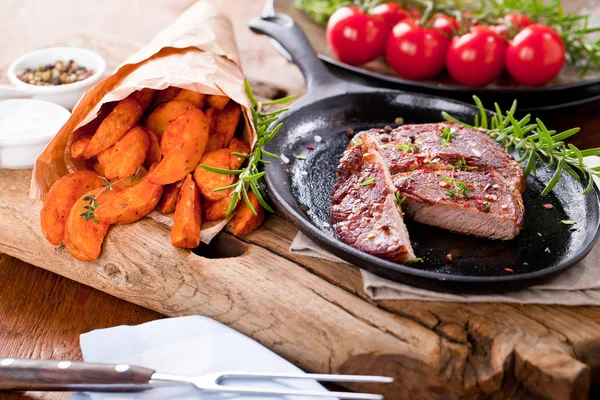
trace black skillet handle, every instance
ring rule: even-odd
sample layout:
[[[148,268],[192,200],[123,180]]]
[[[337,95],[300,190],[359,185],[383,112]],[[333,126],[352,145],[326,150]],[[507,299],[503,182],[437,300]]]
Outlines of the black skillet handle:
[[[327,69],[323,63],[317,56],[301,28],[297,24],[291,17],[284,14],[275,14],[270,16],[257,17],[251,20],[249,27],[253,32],[268,35],[280,44],[290,55],[293,61],[300,69],[305,78],[307,86],[307,93],[304,97],[313,100],[322,97],[345,93],[352,84],[334,76]]]

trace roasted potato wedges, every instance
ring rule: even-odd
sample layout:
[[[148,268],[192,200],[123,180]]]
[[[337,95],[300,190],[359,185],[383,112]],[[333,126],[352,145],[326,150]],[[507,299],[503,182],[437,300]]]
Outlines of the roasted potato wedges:
[[[146,132],[148,136],[149,140],[149,146],[144,163],[144,167],[145,166],[149,168],[152,164],[160,162],[162,159],[162,151],[160,145],[160,138],[152,131],[147,129]]]
[[[120,139],[114,145],[98,154],[97,158],[99,163],[104,167],[105,177],[111,181],[125,178],[133,175],[146,159],[150,143],[150,138],[143,128],[136,126],[130,130]]]
[[[154,104],[161,104],[165,102],[173,100],[182,89],[174,86],[169,86],[168,88],[161,90],[158,91],[155,96],[153,100]]]
[[[163,191],[162,185],[156,185],[148,182],[146,178],[141,180],[137,183],[114,195],[103,204],[96,209],[95,215],[99,222],[111,224],[128,224],[143,218],[155,208],[161,198]]]
[[[71,209],[78,199],[86,193],[103,185],[103,181],[96,172],[90,171],[81,171],[63,176],[53,184],[48,193],[40,213],[40,219],[41,229],[48,241],[54,245],[58,245],[64,240],[64,235],[65,225]]]
[[[256,197],[253,192],[249,192],[248,195],[250,202],[256,212],[255,216],[246,203],[247,202],[242,201],[238,211],[234,218],[233,228],[232,233],[236,236],[244,236],[249,234],[259,228],[263,222],[264,218],[264,209]]]
[[[250,146],[245,142],[237,138],[233,138],[229,144],[229,148],[231,152],[230,169],[235,170],[239,169],[244,163],[246,159],[242,157],[235,156],[233,153],[245,154],[246,155],[250,153]]]
[[[163,104],[156,108],[148,117],[146,123],[147,128],[161,137],[168,126],[168,125],[180,116],[187,112],[191,108],[195,106],[187,101],[170,101]]]
[[[190,173],[185,179],[180,189],[177,203],[174,215],[174,223],[171,230],[171,242],[174,246],[184,248],[194,248],[198,246],[200,242],[200,237],[202,217],[201,204],[200,195]]]
[[[90,158],[97,155],[113,145],[131,129],[140,119],[143,113],[144,109],[139,102],[130,96],[120,101],[106,118],[100,124],[84,152],[85,158]]]
[[[206,201],[204,205],[204,219],[207,221],[216,221],[226,217],[227,215],[227,211],[231,203],[233,191],[229,191],[226,196],[216,201]]]
[[[163,154],[163,158],[153,171],[148,174],[147,179],[150,183],[161,185],[169,184],[182,179],[196,168],[204,152],[208,138],[208,122],[203,112],[198,109],[193,107],[170,124],[161,139],[161,147]]]
[[[194,180],[200,192],[204,198],[211,201],[215,201],[227,196],[227,191],[214,192],[215,189],[227,186],[232,184],[235,177],[232,175],[221,174],[209,171],[203,168],[202,165],[223,169],[230,169],[230,149],[220,149],[205,153],[200,161],[200,163],[194,171]]]
[[[139,90],[131,94],[131,97],[138,101],[144,110],[146,110],[151,103],[157,91],[153,89],[148,88],[144,88],[144,89]]]
[[[70,149],[72,158],[77,159],[84,159],[84,153],[85,149],[91,140],[92,136],[91,134],[85,134],[80,136],[77,140],[72,143]]]
[[[230,101],[223,110],[218,113],[215,129],[215,135],[223,137],[223,146],[227,147],[233,138],[241,116],[241,106],[233,101]]]
[[[187,101],[191,103],[198,108],[201,109],[204,107],[206,100],[206,95],[201,93],[195,92],[190,90],[182,89],[174,98],[173,100],[178,101]]]
[[[183,180],[170,184],[164,186],[163,194],[159,203],[156,210],[162,214],[167,214],[175,211],[176,206],[180,189],[183,183]]]
[[[88,192],[76,201],[69,213],[65,229],[65,235],[64,239],[65,247],[73,257],[81,261],[92,261],[97,259],[101,252],[103,242],[110,226],[108,223],[96,222],[92,219],[86,220],[81,214],[86,212],[85,207],[89,205],[89,200],[84,200],[87,196],[96,195],[103,189],[99,188],[91,192]],[[97,197],[98,203],[101,204],[116,193],[112,191],[107,191]]]
[[[206,101],[208,106],[211,107],[215,108],[218,110],[223,110],[230,100],[228,96],[218,95],[209,95]]]

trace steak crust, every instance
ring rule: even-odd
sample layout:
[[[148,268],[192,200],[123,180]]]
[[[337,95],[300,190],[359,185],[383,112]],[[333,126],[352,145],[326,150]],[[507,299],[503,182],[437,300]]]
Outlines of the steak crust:
[[[392,175],[402,172],[407,172],[420,169],[443,170],[449,170],[467,167],[474,171],[493,173],[499,181],[510,187],[514,187],[522,193],[527,188],[522,168],[504,148],[483,132],[450,122],[438,123],[410,125],[401,126],[388,132],[382,129],[373,129],[360,133],[359,136],[368,135],[375,139],[380,146],[380,151]],[[443,140],[442,136],[446,128],[450,128],[450,140]]]
[[[334,232],[341,241],[369,254],[392,261],[403,262],[410,261],[415,258],[404,222],[402,212],[396,201],[396,190],[384,161],[379,153],[376,141],[366,135],[361,142],[348,149],[340,161],[337,171],[338,181],[332,192],[331,219]]]

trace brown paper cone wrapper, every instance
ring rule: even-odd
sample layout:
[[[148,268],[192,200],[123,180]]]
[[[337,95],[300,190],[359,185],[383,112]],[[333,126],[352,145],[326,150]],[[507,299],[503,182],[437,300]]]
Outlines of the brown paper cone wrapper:
[[[30,189],[30,199],[43,199],[54,182],[63,175],[83,169],[83,165],[74,161],[70,154],[70,144],[84,132],[93,133],[97,126],[102,105],[123,99],[135,91],[147,88],[160,90],[172,86],[208,94],[226,95],[243,106],[245,122],[244,139],[254,145],[257,136],[251,122],[249,102],[244,89],[244,76],[240,66],[239,53],[236,45],[230,20],[218,11],[217,2],[204,0],[196,3],[182,14],[177,20],[158,35],[145,47],[130,57],[111,75],[99,83],[82,97],[74,109],[71,116],[35,162]],[[202,242],[207,243],[225,226],[230,218],[219,221],[203,223],[201,237]],[[173,221],[171,217],[154,212],[147,216],[172,227]]]

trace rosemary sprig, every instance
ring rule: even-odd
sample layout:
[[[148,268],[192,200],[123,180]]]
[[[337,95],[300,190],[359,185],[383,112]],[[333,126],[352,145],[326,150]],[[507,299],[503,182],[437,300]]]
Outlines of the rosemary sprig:
[[[512,107],[503,114],[498,104],[494,105],[495,111],[488,125],[488,116],[478,96],[472,96],[479,110],[479,114],[475,119],[475,124],[471,125],[459,120],[445,112],[442,112],[443,117],[448,120],[470,128],[478,129],[488,135],[507,149],[514,149],[517,154],[516,160],[520,163],[525,163],[524,172],[526,176],[532,173],[536,176],[538,163],[543,163],[548,167],[555,166],[555,171],[552,177],[542,192],[542,195],[546,195],[554,188],[561,178],[565,171],[578,181],[585,179],[589,180],[582,194],[587,194],[592,190],[594,182],[593,176],[600,176],[600,167],[590,167],[585,164],[583,158],[589,156],[600,155],[600,148],[581,150],[571,144],[565,144],[564,140],[579,132],[580,128],[574,128],[561,132],[548,129],[541,120],[536,118],[534,123],[530,114],[518,120],[514,117],[518,102],[513,102]]]
[[[410,139],[405,139],[399,144],[395,146],[396,148],[400,150],[405,154],[410,154],[415,153],[418,148]]]
[[[462,159],[454,166],[458,169],[456,170],[468,171],[472,171],[477,170],[477,167],[471,166],[468,165],[464,157],[460,158]]]
[[[111,182],[105,177],[100,177],[100,179],[104,181],[104,187],[101,191],[94,195],[87,195],[81,200],[88,201],[88,204],[84,208],[86,211],[80,214],[83,218],[87,221],[91,219],[98,225],[98,221],[95,216],[95,212],[99,205],[98,197],[110,189],[112,192],[114,185],[130,180],[132,182],[140,178],[141,174],[141,167],[139,167],[133,175],[116,181]]]
[[[361,177],[359,180],[359,184],[366,186],[372,185],[377,180],[373,177]]]
[[[270,206],[262,195],[260,189],[262,184],[261,179],[266,173],[259,171],[259,164],[267,164],[271,163],[262,157],[279,158],[278,155],[271,153],[264,149],[264,146],[268,144],[282,127],[282,122],[273,127],[270,126],[275,122],[280,114],[288,110],[288,108],[282,108],[272,111],[264,110],[266,108],[287,103],[295,98],[295,96],[290,96],[267,102],[262,102],[258,101],[252,91],[248,81],[244,81],[246,93],[252,105],[251,111],[254,126],[256,130],[257,137],[257,141],[253,149],[249,155],[245,155],[248,161],[246,166],[238,170],[230,170],[215,168],[207,165],[201,164],[204,169],[220,174],[231,175],[237,175],[238,179],[234,184],[213,190],[218,191],[232,190],[232,198],[225,216],[231,215],[239,200],[243,199],[248,207],[255,216],[257,214],[248,197],[248,188],[252,191],[261,205],[269,212],[274,212],[274,209]]]
[[[451,141],[455,138],[456,138],[456,134],[452,132],[452,128],[451,127],[447,127],[442,133],[440,137],[440,147],[447,147]]]
[[[449,183],[453,188],[446,190],[446,194],[451,197],[457,198],[459,192],[464,198],[468,199],[469,197],[468,192],[472,190],[472,189],[468,187],[466,183],[461,181],[456,181],[453,176],[454,175],[452,172],[452,178],[448,178],[446,177],[442,178],[443,181]]]

